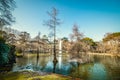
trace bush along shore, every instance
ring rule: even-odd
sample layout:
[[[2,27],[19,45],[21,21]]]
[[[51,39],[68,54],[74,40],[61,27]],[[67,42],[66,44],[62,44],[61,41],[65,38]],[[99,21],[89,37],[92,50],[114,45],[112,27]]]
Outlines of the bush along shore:
[[[0,72],[5,71],[10,71],[12,67],[13,63],[15,63],[16,62],[15,57],[15,46],[14,45],[10,45],[6,44],[4,39],[1,37],[0,38]]]

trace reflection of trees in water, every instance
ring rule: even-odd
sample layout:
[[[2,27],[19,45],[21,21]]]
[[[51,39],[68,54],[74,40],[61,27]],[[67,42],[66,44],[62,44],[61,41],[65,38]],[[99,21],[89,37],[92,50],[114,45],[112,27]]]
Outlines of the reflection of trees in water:
[[[53,62],[53,73],[55,73],[56,67],[57,62]]]
[[[36,60],[36,66],[38,66],[39,56],[39,49],[37,49],[37,53]]]
[[[120,75],[119,77],[120,71],[120,64],[119,60],[120,62],[120,57],[104,57],[106,58],[102,60],[101,63],[105,65],[103,66],[105,66],[108,73],[108,77],[109,77],[113,80],[120,80]]]
[[[37,68],[41,69],[39,68],[44,69],[46,65],[49,61],[50,60],[49,57],[42,56],[38,56],[38,54],[34,54],[26,53],[26,55],[25,56],[21,58],[17,58],[17,63],[21,65],[25,65],[24,66],[28,64],[32,64],[33,66],[33,67]],[[40,55],[40,54],[39,53],[39,55]]]
[[[21,58],[16,58],[16,64],[21,65],[19,66],[25,65],[29,62],[28,61],[25,57],[19,57]]]
[[[58,64],[57,62],[53,62],[53,73],[56,73],[56,69],[62,71],[64,71],[68,65],[68,57],[63,56],[59,56],[57,57],[58,59]],[[61,73],[61,72],[60,71],[60,73]]]
[[[75,77],[81,78],[86,80],[92,78],[93,80],[93,77],[97,79],[97,78],[104,79],[119,80],[120,80],[119,73],[120,75],[120,58],[118,57],[101,56],[93,56],[94,62],[95,63],[79,64],[71,63],[72,67],[70,76]],[[96,71],[97,70],[99,71]],[[96,77],[97,76],[99,77]],[[103,77],[105,78],[102,78]]]
[[[81,64],[83,65],[77,64],[77,66],[74,65],[71,70],[71,72],[70,76],[72,76],[74,78],[82,78],[86,80],[87,80],[90,74],[90,70],[93,66],[93,64]]]
[[[93,56],[94,62],[100,62],[101,61],[103,57],[101,56],[95,55]]]
[[[49,62],[49,58],[44,56],[40,56],[39,59],[39,64],[37,65],[41,66],[42,71],[43,70],[48,62]]]
[[[65,56],[61,56],[62,60],[63,61],[60,63],[65,64],[67,65],[68,59],[69,58]]]
[[[29,62],[30,63],[36,68],[34,70],[38,71],[40,70],[48,72],[53,72],[63,74],[68,74],[66,75],[70,74],[70,76],[79,78],[83,78],[85,80],[92,78],[95,76],[99,76],[96,78],[98,78],[102,79],[104,78],[101,78],[101,76],[104,77],[106,77],[104,79],[113,78],[115,77],[119,77],[120,71],[120,58],[118,57],[101,56],[90,56],[90,59],[93,59],[93,63],[89,62],[90,63],[80,64],[76,62],[68,62],[69,58],[70,57],[66,57],[62,56],[62,58],[61,63],[56,63],[58,64],[53,63],[52,60],[53,58],[51,57],[39,56],[38,60],[36,54],[31,54],[34,56],[29,55]],[[27,59],[28,57],[23,56],[25,57],[21,58],[20,57],[18,61],[17,59],[17,64],[19,63],[20,65],[24,65],[28,64],[28,59]],[[61,68],[59,68],[59,64],[61,64]],[[36,61],[37,63],[37,69],[36,66]],[[106,78],[107,77],[108,75],[108,78]],[[112,79],[115,80],[117,79]],[[111,76],[113,77],[110,77]],[[118,79],[119,80],[120,78]]]

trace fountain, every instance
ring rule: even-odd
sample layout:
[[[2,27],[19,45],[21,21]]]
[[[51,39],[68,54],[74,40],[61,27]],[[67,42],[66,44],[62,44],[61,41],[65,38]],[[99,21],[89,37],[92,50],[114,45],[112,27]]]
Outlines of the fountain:
[[[58,59],[59,69],[61,69],[62,59],[62,41],[63,40],[59,39],[59,55]]]
[[[59,55],[63,54],[62,53],[62,41],[63,40],[59,39]]]

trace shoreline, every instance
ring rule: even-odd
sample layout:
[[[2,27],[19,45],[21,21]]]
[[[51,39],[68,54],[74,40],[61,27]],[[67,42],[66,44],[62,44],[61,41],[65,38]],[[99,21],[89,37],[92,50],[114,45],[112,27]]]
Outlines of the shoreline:
[[[92,53],[90,52],[87,54],[92,55],[96,55],[107,56],[111,56],[111,57],[115,56],[120,57],[120,56],[119,52],[118,54],[114,53]]]

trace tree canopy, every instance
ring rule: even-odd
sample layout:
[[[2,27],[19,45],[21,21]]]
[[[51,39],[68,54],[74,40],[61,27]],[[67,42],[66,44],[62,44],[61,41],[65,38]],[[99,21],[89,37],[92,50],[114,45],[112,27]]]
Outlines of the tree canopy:
[[[86,37],[81,40],[89,45],[92,45],[94,43],[93,39],[89,38],[90,37]]]
[[[104,42],[112,40],[116,40],[120,41],[120,32],[116,32],[112,33],[107,33],[103,39]]]

